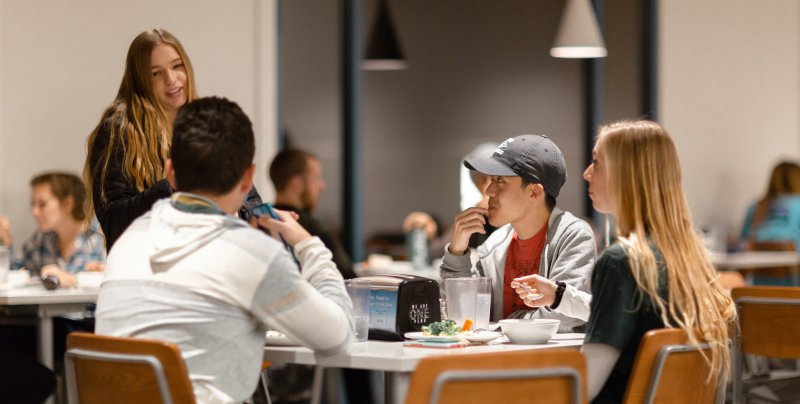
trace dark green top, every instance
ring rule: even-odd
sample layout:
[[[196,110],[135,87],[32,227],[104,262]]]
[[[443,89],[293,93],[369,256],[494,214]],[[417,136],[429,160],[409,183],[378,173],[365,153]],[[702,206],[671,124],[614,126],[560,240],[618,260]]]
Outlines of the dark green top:
[[[620,350],[620,356],[601,391],[591,403],[622,403],[642,336],[649,330],[665,327],[652,302],[638,287],[632,273],[627,254],[621,245],[613,244],[604,251],[595,266],[592,276],[591,288],[592,294],[591,313],[587,326],[585,342],[610,345]],[[659,251],[651,244],[660,270],[659,285],[659,293],[664,299],[667,295],[666,272],[664,262]]]

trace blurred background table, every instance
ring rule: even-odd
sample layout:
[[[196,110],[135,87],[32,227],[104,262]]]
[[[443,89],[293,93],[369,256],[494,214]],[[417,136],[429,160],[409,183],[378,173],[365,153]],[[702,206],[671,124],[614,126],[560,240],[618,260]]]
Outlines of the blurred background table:
[[[355,273],[360,277],[366,276],[385,275],[398,274],[419,276],[435,280],[441,284],[441,279],[439,273],[439,269],[441,264],[441,260],[435,260],[431,265],[422,270],[414,269],[409,261],[399,261],[383,262],[378,265],[369,266],[362,263],[354,263],[353,268]]]
[[[39,361],[49,368],[53,370],[53,317],[71,313],[84,311],[88,303],[94,303],[99,293],[99,288],[58,288],[51,291],[44,288],[39,281],[24,286],[9,288],[0,288],[0,321],[12,321],[16,319],[33,317],[37,319],[37,353]]]

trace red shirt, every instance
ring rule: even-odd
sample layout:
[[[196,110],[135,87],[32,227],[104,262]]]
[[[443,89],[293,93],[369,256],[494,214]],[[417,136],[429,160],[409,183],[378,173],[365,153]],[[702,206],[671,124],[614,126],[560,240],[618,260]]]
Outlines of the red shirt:
[[[508,318],[509,315],[515,311],[524,309],[529,310],[510,285],[511,281],[515,278],[528,275],[538,274],[541,260],[541,256],[545,243],[547,231],[547,224],[539,232],[532,237],[526,240],[519,240],[515,231],[512,240],[507,251],[504,270],[503,301],[503,318]]]

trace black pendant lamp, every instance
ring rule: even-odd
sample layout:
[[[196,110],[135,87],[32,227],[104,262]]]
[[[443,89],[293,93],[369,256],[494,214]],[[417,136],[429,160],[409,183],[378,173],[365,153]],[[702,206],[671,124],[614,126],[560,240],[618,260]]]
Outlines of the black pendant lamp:
[[[361,66],[363,70],[398,70],[407,68],[407,64],[396,35],[386,0],[379,0],[377,16],[367,43],[366,51]]]

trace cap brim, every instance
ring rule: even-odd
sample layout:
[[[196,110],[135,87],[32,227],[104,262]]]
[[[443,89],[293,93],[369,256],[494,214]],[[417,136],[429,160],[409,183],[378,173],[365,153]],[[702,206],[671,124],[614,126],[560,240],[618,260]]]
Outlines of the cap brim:
[[[486,158],[477,158],[467,159],[463,161],[464,166],[469,169],[491,176],[516,176],[519,175],[506,166],[490,157]]]

